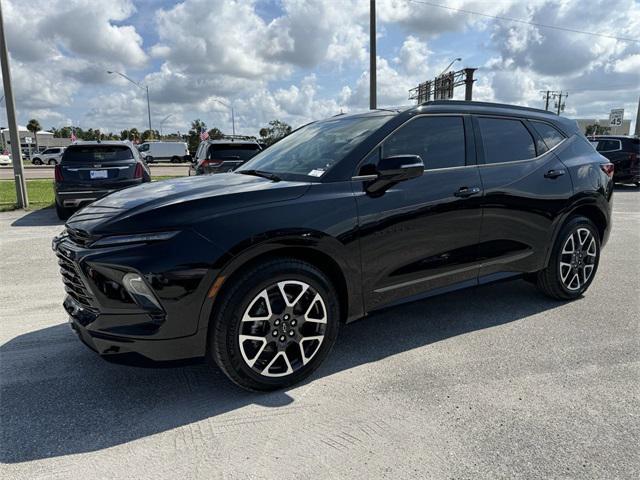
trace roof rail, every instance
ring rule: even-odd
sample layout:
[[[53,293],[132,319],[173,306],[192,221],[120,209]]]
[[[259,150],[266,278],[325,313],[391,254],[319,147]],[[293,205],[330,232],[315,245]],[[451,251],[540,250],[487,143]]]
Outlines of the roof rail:
[[[468,101],[458,100],[434,100],[430,101],[424,102],[419,106],[436,105],[462,105],[473,106],[506,108],[518,110],[530,111],[540,113],[555,115],[553,112],[541,109],[530,107],[506,104],[489,102]]]

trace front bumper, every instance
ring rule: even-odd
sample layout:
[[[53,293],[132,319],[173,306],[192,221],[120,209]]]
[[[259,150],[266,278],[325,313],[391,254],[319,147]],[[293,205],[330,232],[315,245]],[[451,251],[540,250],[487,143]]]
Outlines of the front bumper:
[[[122,355],[134,353],[155,361],[166,361],[192,358],[204,356],[206,345],[206,331],[200,331],[196,334],[186,337],[162,340],[147,340],[138,338],[124,337],[102,333],[91,328],[98,316],[93,312],[88,311],[74,301],[71,297],[67,296],[63,305],[69,316],[69,323],[71,328],[85,345],[95,352],[102,356],[113,355]]]
[[[83,247],[65,236],[54,239],[52,246],[56,254],[67,296],[63,305],[70,318],[71,326],[85,344],[101,355],[136,353],[156,361],[184,359],[205,356],[208,323],[212,302],[207,296],[210,279],[214,272],[204,268],[185,269],[183,265],[194,264],[193,252],[178,245],[171,245],[171,241],[100,248]],[[122,276],[130,272],[156,272],[144,274],[145,280],[162,306],[162,310],[149,310],[137,303],[122,287]],[[182,232],[180,242],[195,244],[203,239],[190,232]],[[177,252],[173,258],[166,257],[168,251]]]

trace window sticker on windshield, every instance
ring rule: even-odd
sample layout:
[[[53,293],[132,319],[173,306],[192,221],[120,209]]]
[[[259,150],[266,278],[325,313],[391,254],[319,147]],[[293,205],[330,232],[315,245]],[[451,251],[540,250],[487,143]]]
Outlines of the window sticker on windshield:
[[[322,176],[325,172],[325,170],[323,169],[313,169],[307,174],[310,176],[318,177]]]

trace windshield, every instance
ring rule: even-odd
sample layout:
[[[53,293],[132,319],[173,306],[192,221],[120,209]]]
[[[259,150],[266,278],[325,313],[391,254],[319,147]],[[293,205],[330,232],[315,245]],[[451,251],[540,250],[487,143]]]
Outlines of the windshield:
[[[249,170],[256,170],[270,172],[278,174],[294,174],[315,177],[320,177],[330,168],[341,160],[369,135],[389,120],[391,116],[383,115],[361,117],[346,117],[326,120],[310,124],[295,131],[257,155],[253,159],[242,166],[238,171]]]
[[[123,160],[133,159],[133,154],[129,147],[123,145],[99,146],[73,146],[66,149],[62,160],[64,163],[73,162],[105,162]]]

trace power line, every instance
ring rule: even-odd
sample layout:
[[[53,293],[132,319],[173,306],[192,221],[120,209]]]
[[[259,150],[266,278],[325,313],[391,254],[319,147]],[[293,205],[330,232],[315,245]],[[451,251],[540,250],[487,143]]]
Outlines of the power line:
[[[593,36],[606,38],[635,43],[640,43],[640,39],[634,39],[609,35],[605,34],[586,31],[552,25],[543,24],[520,19],[488,14],[470,10],[452,7],[447,6],[422,0],[406,0],[412,3],[421,4],[456,12],[480,16],[493,19],[507,21],[524,24],[545,28],[553,29],[567,32],[583,34]]]

